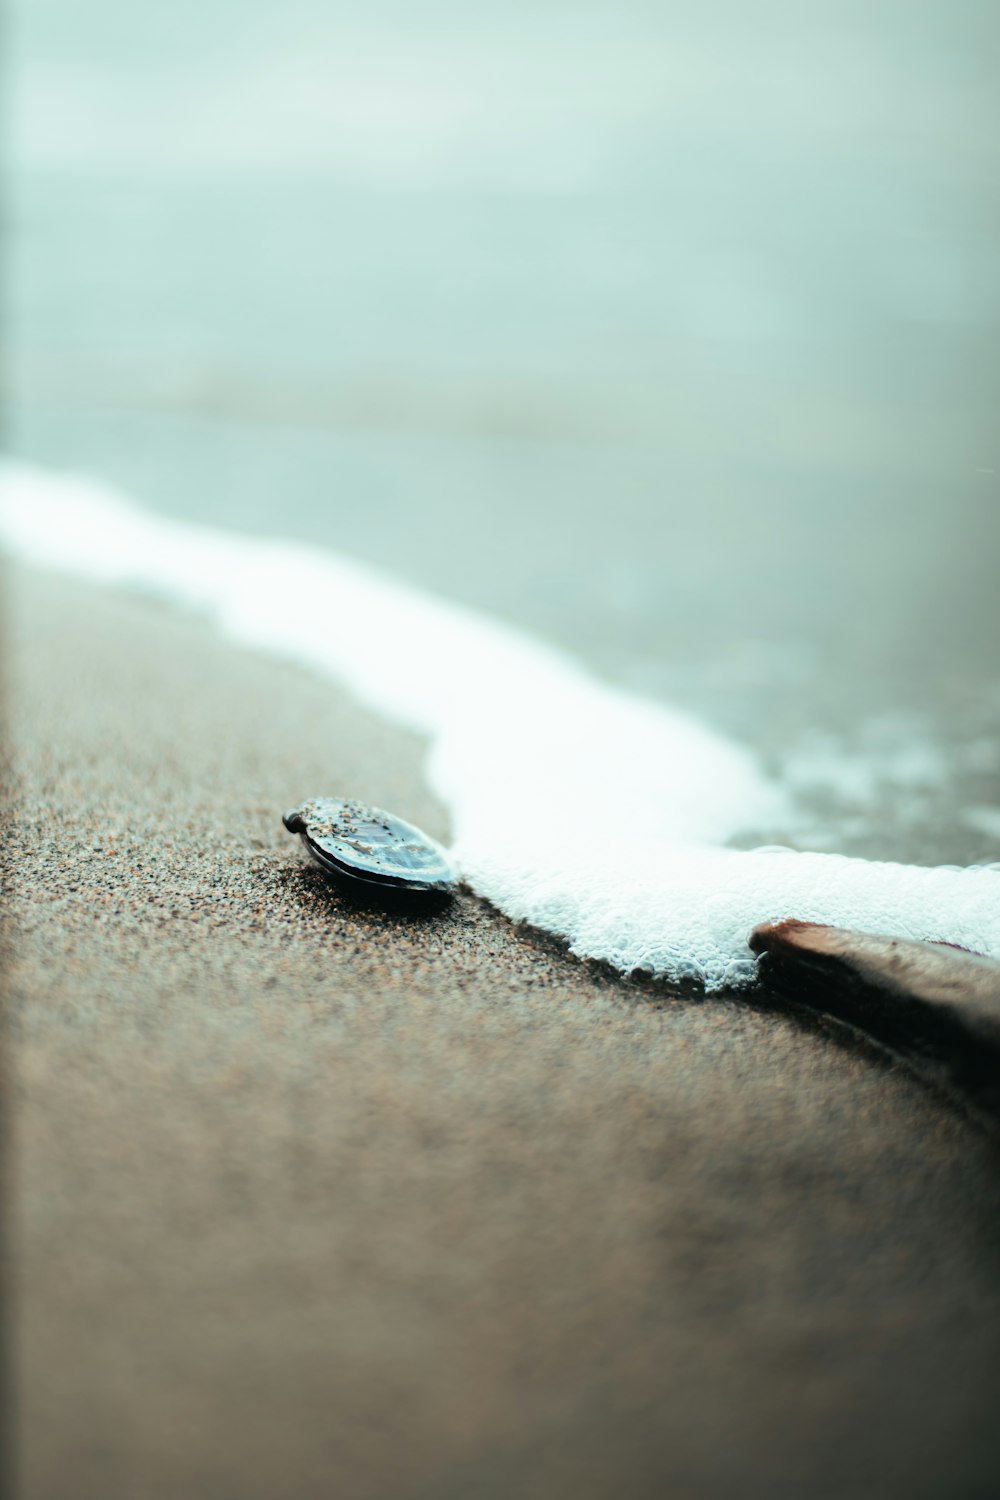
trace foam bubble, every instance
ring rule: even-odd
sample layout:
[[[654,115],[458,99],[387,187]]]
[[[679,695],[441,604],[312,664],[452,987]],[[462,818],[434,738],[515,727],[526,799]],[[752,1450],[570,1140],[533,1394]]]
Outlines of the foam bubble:
[[[888,934],[949,941],[1000,957],[1000,873],[994,870],[928,869],[777,850],[736,851],[722,846],[744,829],[776,824],[787,813],[782,790],[764,777],[748,753],[692,719],[598,681],[569,657],[515,629],[386,578],[367,567],[318,548],[221,532],[148,516],[102,485],[8,464],[0,477],[0,537],[25,559],[96,581],[139,585],[208,611],[234,639],[325,671],[379,712],[428,736],[430,782],[452,811],[456,855],[471,886],[510,916],[565,937],[576,954],[671,979],[694,979],[712,990],[747,982],[754,969],[746,938],[756,922],[790,915]]]

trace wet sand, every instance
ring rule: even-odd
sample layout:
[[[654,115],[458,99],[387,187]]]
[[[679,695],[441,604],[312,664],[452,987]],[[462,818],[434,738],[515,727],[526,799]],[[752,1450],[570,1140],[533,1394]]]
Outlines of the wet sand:
[[[328,887],[280,825],[281,810],[305,795],[341,790],[392,808],[443,837],[448,825],[420,779],[422,746],[305,673],[234,649],[201,621],[147,601],[10,570],[7,645],[7,1035],[17,1452],[25,1500],[221,1500],[523,1497],[985,1497],[1000,1465],[1000,1178],[996,1145],[904,1070],[821,1027],[724,998],[698,1003],[582,965],[463,894],[448,912],[422,921],[354,909]]]

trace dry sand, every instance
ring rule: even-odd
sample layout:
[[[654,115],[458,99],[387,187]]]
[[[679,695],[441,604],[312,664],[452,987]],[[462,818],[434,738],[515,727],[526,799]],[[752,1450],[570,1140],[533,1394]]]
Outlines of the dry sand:
[[[310,676],[230,647],[203,622],[149,602],[19,572],[9,575],[7,915],[8,1199],[19,1493],[27,1500],[424,1500],[767,1496],[986,1500],[1000,1470],[1000,1179],[997,1146],[906,1072],[821,1028],[733,1001],[692,1002],[585,967],[467,896],[428,921],[356,911],[331,890],[280,826],[281,810],[307,794],[343,792],[386,805],[443,836],[447,824],[420,781],[421,746]]]

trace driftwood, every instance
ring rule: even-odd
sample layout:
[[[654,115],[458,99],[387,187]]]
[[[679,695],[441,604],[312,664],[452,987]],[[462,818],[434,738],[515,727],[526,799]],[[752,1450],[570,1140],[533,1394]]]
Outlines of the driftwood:
[[[797,920],[788,920],[755,928],[749,945],[759,955],[758,976],[763,985],[787,1001],[845,1022],[903,1057],[921,1073],[974,1107],[976,1112],[1000,1126],[1000,963],[950,945],[875,936]]]

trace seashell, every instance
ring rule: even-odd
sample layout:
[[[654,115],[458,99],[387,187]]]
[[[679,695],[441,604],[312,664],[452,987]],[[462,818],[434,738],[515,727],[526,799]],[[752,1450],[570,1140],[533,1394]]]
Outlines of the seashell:
[[[285,829],[300,835],[303,845],[325,873],[348,888],[368,888],[368,894],[402,891],[416,894],[451,896],[457,882],[457,870],[449,855],[437,842],[405,820],[383,810],[350,799],[316,798],[307,800],[283,815]]]

